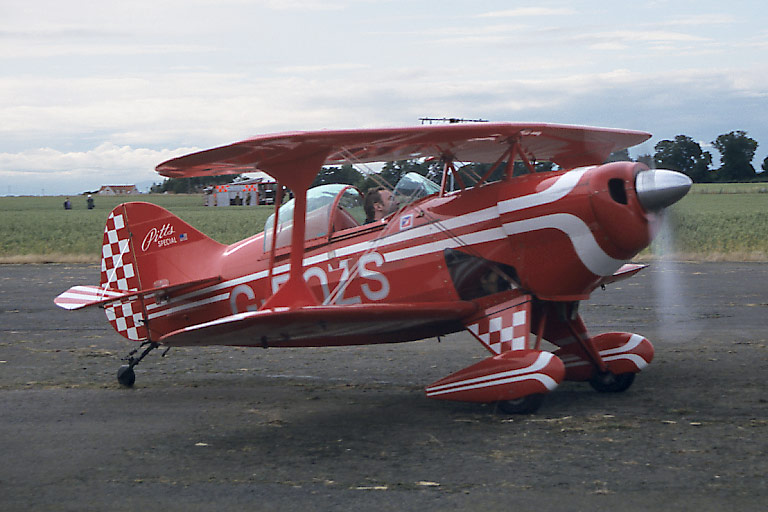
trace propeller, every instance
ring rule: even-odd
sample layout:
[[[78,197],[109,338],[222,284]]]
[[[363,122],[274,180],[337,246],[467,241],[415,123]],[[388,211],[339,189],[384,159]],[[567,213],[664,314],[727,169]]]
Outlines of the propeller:
[[[660,337],[669,342],[677,342],[690,340],[698,334],[699,330],[692,320],[694,313],[693,306],[688,299],[683,287],[682,270],[675,258],[675,235],[673,226],[665,209],[682,199],[690,190],[692,181],[688,176],[680,172],[663,169],[649,169],[638,173],[635,180],[636,193],[641,206],[648,212],[654,214],[654,220],[648,224],[655,242],[652,247],[656,262],[651,271],[654,283],[654,293],[656,300],[656,315]]]

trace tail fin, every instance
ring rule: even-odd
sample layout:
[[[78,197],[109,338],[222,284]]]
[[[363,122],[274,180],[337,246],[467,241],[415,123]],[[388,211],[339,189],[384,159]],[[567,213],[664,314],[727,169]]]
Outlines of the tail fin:
[[[174,287],[187,283],[198,282],[218,275],[218,269],[211,265],[226,246],[216,242],[161,207],[145,202],[132,202],[119,205],[108,216],[103,238],[100,288],[122,292]],[[146,303],[149,299],[142,295],[134,295],[122,301],[111,303],[105,307],[106,316],[114,328],[122,335],[131,340],[142,341],[147,339],[147,329],[144,323]]]
[[[124,205],[118,205],[108,216],[103,236],[100,285],[104,288],[126,291],[135,291],[140,289],[140,282],[135,270],[134,260],[131,245],[131,234],[125,222]]]

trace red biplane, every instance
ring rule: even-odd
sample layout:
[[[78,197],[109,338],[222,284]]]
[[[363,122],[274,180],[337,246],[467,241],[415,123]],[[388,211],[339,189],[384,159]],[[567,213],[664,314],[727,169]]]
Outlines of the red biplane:
[[[503,412],[532,412],[562,380],[589,381],[599,392],[625,391],[654,355],[652,344],[641,335],[615,332],[591,336],[579,316],[578,305],[598,287],[635,274],[644,266],[627,262],[650,243],[663,210],[686,195],[692,181],[685,175],[670,170],[652,170],[638,162],[603,163],[611,153],[646,141],[651,134],[633,131],[547,124],[473,123],[398,128],[284,133],[262,136],[169,160],[156,168],[163,177],[190,177],[265,171],[296,196],[287,203],[280,199],[263,232],[228,246],[215,242],[163,208],[143,202],[122,203],[109,214],[103,237],[101,285],[75,286],[54,299],[63,309],[102,306],[110,323],[124,337],[140,343],[117,373],[120,384],[131,387],[135,380],[134,367],[157,346],[226,345],[268,347],[312,347],[406,342],[465,330],[489,351],[488,358],[426,386],[429,398],[496,403]],[[310,186],[323,165],[395,161],[409,159],[430,159],[443,170],[439,184],[414,173],[405,175],[392,192],[392,209],[381,219],[365,223],[362,193],[350,185]],[[537,172],[536,162],[550,161],[560,170]],[[541,349],[542,338],[558,347],[554,353]],[[483,168],[483,176],[466,170]]]

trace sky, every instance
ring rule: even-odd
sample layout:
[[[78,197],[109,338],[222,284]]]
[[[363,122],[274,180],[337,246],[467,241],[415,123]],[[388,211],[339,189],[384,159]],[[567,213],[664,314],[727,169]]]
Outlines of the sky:
[[[644,130],[653,133],[653,139],[630,151],[633,156],[652,154],[655,143],[683,134],[699,142],[719,166],[719,154],[710,144],[719,135],[742,129],[759,143],[754,163],[758,170],[768,152],[768,9],[762,1],[652,0],[646,2],[446,0],[184,0],[84,1],[3,0],[0,4],[0,195],[73,195],[108,184],[138,184],[141,189],[162,180],[153,167],[169,158],[267,133],[285,131],[417,125],[420,117],[484,118],[493,121],[560,123]]]

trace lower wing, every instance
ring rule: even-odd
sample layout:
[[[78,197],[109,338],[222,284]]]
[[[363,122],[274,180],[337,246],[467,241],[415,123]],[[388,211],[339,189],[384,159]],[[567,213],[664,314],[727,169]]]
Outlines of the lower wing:
[[[475,312],[478,308],[473,302],[452,301],[423,304],[366,304],[335,306],[308,306],[294,309],[279,308],[240,313],[173,331],[161,337],[158,341],[171,346],[206,345],[275,346],[287,347],[309,346],[348,345],[409,341],[457,331],[463,328],[462,320]]]

